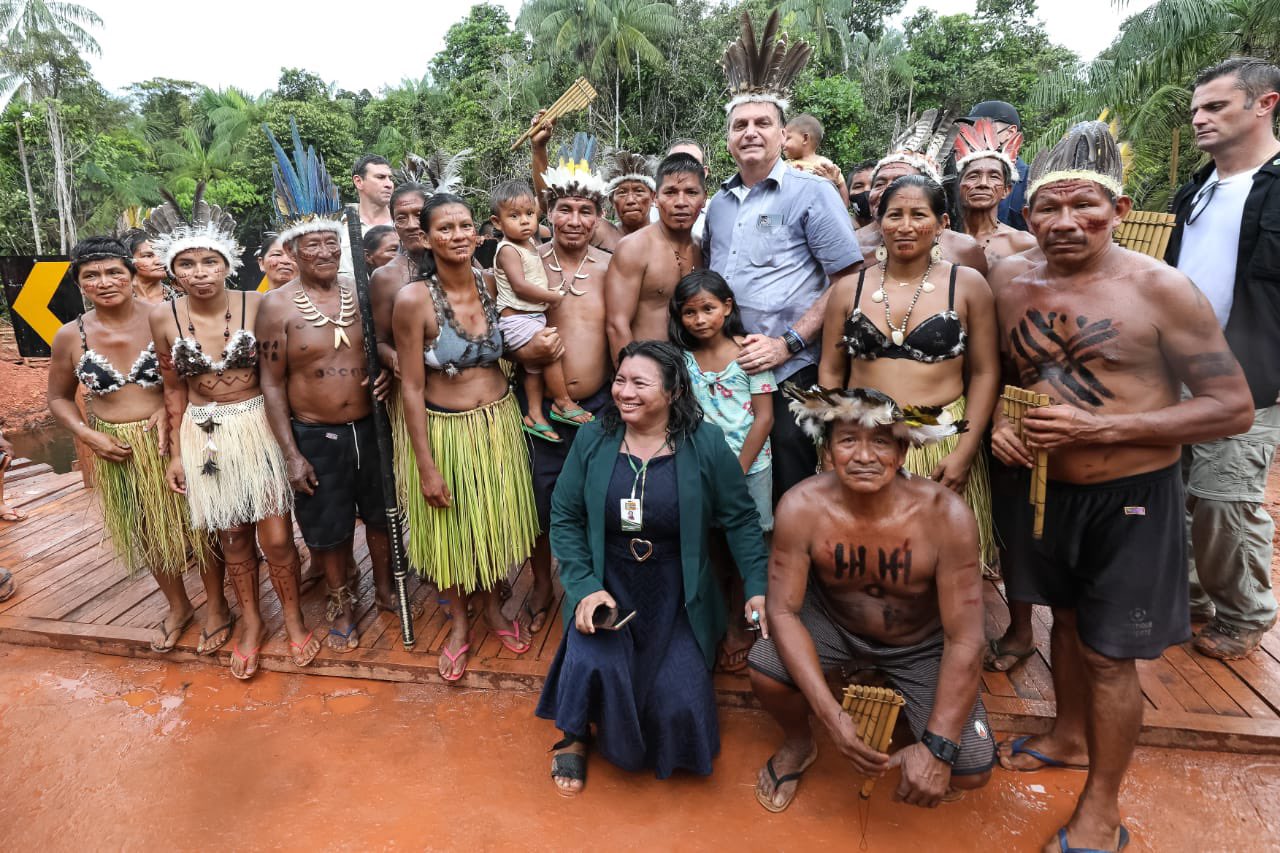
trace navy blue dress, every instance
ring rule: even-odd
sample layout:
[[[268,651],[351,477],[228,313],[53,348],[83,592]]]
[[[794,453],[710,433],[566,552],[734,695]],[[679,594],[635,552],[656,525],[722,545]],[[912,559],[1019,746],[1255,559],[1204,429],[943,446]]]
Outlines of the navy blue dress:
[[[620,615],[635,609],[636,617],[619,631],[600,630],[589,636],[567,628],[547,677],[536,713],[564,732],[585,738],[592,724],[596,729],[593,750],[626,771],[652,768],[658,778],[665,779],[678,769],[709,776],[719,748],[718,722],[712,681],[684,608],[675,455],[654,458],[649,464],[643,509],[643,530],[638,533],[622,532],[618,508],[620,499],[630,497],[634,473],[626,455],[619,453],[606,497],[606,551],[604,587],[618,602]],[[636,561],[629,544],[636,535],[653,543],[653,555],[643,562]]]

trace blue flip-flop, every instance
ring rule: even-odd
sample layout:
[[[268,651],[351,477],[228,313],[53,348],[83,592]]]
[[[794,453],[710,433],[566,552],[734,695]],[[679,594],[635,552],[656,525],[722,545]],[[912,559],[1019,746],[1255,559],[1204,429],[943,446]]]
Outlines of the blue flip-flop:
[[[1069,846],[1065,827],[1059,829],[1057,836],[1061,853],[1118,853],[1126,847],[1130,840],[1129,832],[1122,824],[1119,828],[1119,839],[1117,848],[1113,851],[1106,851],[1096,848],[1082,848]]]
[[[1090,768],[1086,765],[1072,764],[1053,758],[1025,745],[1032,736],[1021,736],[1010,741],[1010,758],[1019,754],[1025,754],[1043,763],[1042,767],[1023,769],[1014,768],[1013,772],[1036,772],[1045,768],[1064,769],[1079,771],[1086,771]]]

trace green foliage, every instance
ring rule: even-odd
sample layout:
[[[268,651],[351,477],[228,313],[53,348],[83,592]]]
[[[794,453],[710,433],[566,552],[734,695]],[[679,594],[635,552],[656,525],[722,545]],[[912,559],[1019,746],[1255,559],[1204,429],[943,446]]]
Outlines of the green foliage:
[[[503,7],[488,3],[480,3],[471,7],[466,19],[450,27],[445,37],[445,48],[431,60],[431,72],[435,82],[444,86],[455,85],[481,78],[490,72],[498,58],[505,55],[523,58],[527,52],[523,37],[512,29],[509,16]]]
[[[819,153],[832,160],[843,168],[864,158],[860,145],[862,130],[867,114],[859,87],[846,76],[828,77],[810,77],[799,84],[792,100],[792,114],[809,113],[819,118],[824,127],[824,139]]]

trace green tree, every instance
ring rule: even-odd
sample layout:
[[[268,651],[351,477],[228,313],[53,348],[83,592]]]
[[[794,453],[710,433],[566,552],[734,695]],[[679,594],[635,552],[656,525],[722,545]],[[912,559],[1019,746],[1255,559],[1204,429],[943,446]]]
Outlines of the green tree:
[[[806,38],[814,49],[813,61],[820,63],[827,62],[847,71],[847,54],[850,18],[855,4],[852,0],[786,0],[780,7],[788,33]]]
[[[491,3],[479,3],[471,7],[466,19],[451,26],[446,34],[444,49],[431,60],[430,66],[433,82],[443,86],[463,84],[491,72],[495,63],[500,57],[507,55],[528,60],[524,36],[512,29],[510,17],[502,7]]]
[[[857,84],[845,76],[823,76],[811,75],[797,87],[792,102],[792,113],[810,113],[822,122],[825,133],[820,152],[844,169],[863,158],[860,143],[863,137],[863,126],[868,116],[861,92]]]

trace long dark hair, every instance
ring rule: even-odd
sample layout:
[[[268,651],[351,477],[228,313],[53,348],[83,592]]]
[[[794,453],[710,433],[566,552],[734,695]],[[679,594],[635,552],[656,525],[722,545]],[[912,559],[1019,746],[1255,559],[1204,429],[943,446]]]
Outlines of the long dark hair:
[[[747,335],[738,305],[732,290],[722,275],[708,268],[694,270],[682,278],[675,289],[669,305],[669,339],[683,349],[691,351],[699,348],[700,342],[682,325],[681,314],[685,303],[700,292],[706,292],[723,303],[730,303],[730,311],[724,322],[722,329],[723,334],[731,338]]]
[[[691,435],[703,421],[703,412],[694,395],[691,380],[685,366],[684,356],[675,346],[662,340],[632,341],[622,349],[618,358],[619,368],[626,359],[633,357],[644,357],[656,363],[660,371],[664,390],[671,395],[667,433],[668,439],[673,448],[678,448],[685,438]],[[613,434],[623,424],[616,404],[611,401],[601,415],[601,427],[606,433]]]
[[[433,213],[441,207],[452,205],[460,205],[467,209],[474,216],[467,202],[459,196],[447,193],[436,193],[427,198],[419,217],[420,226],[424,234],[428,232]],[[418,272],[418,278],[423,280],[428,279],[436,273],[437,266],[433,255],[429,248],[423,253]]]

